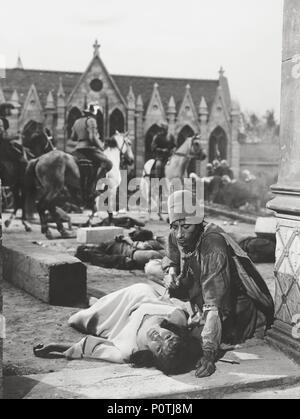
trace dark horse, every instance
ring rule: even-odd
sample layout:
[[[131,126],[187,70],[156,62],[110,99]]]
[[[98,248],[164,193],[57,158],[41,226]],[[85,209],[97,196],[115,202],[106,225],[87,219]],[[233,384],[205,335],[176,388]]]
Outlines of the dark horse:
[[[22,222],[27,232],[31,232],[31,228],[27,220],[27,215],[25,209],[25,184],[24,182],[27,163],[27,156],[25,151],[19,143],[12,141],[16,138],[8,138],[7,131],[9,127],[9,121],[4,117],[0,117],[0,177],[2,182],[2,186],[6,186],[10,188],[13,196],[13,212],[8,220],[5,221],[5,227],[9,227],[16,216],[18,209],[22,209]]]
[[[91,207],[94,206],[94,200],[96,196],[96,185],[100,171],[92,167],[90,162],[83,158],[83,156],[76,158],[72,155],[59,150],[54,150],[31,161],[28,166],[26,172],[26,209],[31,212],[34,207],[37,199],[36,207],[40,217],[42,233],[46,235],[47,238],[51,239],[52,235],[47,222],[46,211],[49,211],[52,218],[56,222],[57,228],[62,237],[70,237],[69,233],[64,229],[60,216],[56,213],[56,208],[67,191],[70,195],[73,202],[76,203],[87,204],[83,200],[88,200]],[[125,153],[129,146],[126,139],[123,134],[118,134],[122,141],[120,149],[117,149],[119,155]],[[115,135],[116,141],[118,141],[116,133]],[[39,188],[39,197],[37,195]]]
[[[14,157],[12,154],[11,145],[5,141],[5,142],[0,139],[0,153],[1,157],[0,164],[0,175],[2,186],[6,186],[10,188],[13,196],[13,212],[8,220],[6,220],[4,224],[8,228],[13,220],[15,219],[18,209],[22,209],[22,223],[24,226],[26,231],[30,233],[31,228],[27,220],[25,208],[25,190],[24,179],[26,167],[26,164],[21,164],[20,162],[16,162]]]

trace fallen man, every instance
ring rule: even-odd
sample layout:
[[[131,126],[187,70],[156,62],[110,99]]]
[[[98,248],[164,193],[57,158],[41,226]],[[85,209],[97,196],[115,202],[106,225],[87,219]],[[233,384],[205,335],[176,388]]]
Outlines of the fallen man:
[[[201,346],[198,340],[190,335],[188,328],[188,311],[184,304],[179,301],[162,296],[150,286],[145,284],[137,284],[102,297],[88,309],[82,310],[69,319],[69,325],[88,335],[75,345],[51,344],[46,346],[40,345],[34,348],[34,353],[37,357],[48,358],[62,358],[73,359],[90,358],[119,363],[129,363],[136,367],[155,367],[167,374],[178,374],[193,369],[201,354]]]
[[[164,282],[171,296],[191,303],[195,313],[195,319],[200,318],[204,323],[202,334],[202,340],[203,358],[198,362],[196,374],[199,378],[212,375],[216,371],[215,363],[221,343],[234,344],[242,343],[253,337],[262,338],[267,328],[272,325],[274,314],[274,304],[266,284],[247,255],[232,238],[216,225],[208,224],[204,221],[204,209],[201,216],[192,205],[192,196],[190,191],[179,191],[171,195],[168,202],[168,207],[171,230],[168,241],[167,257],[163,260],[162,267],[165,274]]]
[[[132,236],[134,240],[130,237],[120,236],[114,240],[103,243],[99,245],[89,245],[79,246],[75,255],[79,259],[84,262],[89,262],[94,265],[106,268],[127,269],[143,269],[146,264],[151,260],[156,259],[161,259],[166,255],[163,244],[156,239],[143,241],[136,241],[141,234],[136,234],[136,237]],[[143,231],[144,233],[148,231]]]

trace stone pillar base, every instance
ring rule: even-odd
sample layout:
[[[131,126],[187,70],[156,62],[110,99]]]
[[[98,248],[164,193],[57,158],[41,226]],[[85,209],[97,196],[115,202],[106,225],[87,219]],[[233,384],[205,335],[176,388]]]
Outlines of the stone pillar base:
[[[267,334],[265,339],[270,345],[283,352],[287,356],[295,361],[300,364],[300,339],[293,339],[294,327],[287,324],[279,320],[276,320],[271,330]],[[298,332],[300,335],[300,326]]]
[[[278,186],[272,190],[278,194],[273,201],[268,204],[268,207],[277,213],[276,246],[275,281],[275,322],[273,328],[268,332],[267,341],[281,350],[288,356],[300,363],[300,257],[300,199],[300,194],[295,191],[291,191],[285,190],[285,195],[283,195],[283,189]]]

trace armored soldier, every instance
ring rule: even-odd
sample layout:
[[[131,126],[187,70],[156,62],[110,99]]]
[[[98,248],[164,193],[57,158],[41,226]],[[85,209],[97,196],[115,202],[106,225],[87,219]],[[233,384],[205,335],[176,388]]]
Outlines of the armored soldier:
[[[168,125],[163,121],[159,126],[160,130],[158,132],[154,137],[151,145],[151,149],[154,155],[155,161],[156,161],[155,166],[155,171],[157,175],[156,177],[164,177],[164,167],[173,150],[176,146],[175,144],[175,140],[173,136],[168,134]]]
[[[94,105],[89,105],[83,112],[83,116],[76,121],[72,129],[71,139],[77,142],[75,150],[79,152],[85,156],[89,160],[99,169],[101,166],[101,170],[98,177],[105,177],[106,173],[112,169],[112,163],[106,156],[103,152],[104,148],[104,145],[100,138],[97,127],[97,123],[94,117],[96,113],[96,109]]]

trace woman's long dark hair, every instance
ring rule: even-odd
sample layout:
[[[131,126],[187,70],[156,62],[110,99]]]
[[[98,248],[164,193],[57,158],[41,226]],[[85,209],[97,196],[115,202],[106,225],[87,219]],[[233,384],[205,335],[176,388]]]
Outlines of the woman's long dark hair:
[[[156,356],[149,350],[138,351],[132,354],[128,362],[137,368],[146,368],[155,367],[167,375],[171,374],[173,375],[185,373],[193,369],[197,361],[201,355],[201,349],[200,342],[195,338],[191,336],[187,327],[179,326],[166,320],[161,323],[161,327],[174,333],[175,335],[173,339],[169,339],[163,347],[160,355]]]

